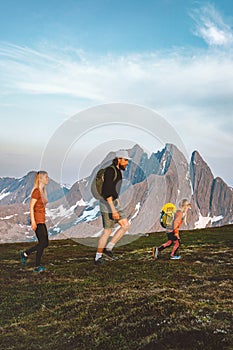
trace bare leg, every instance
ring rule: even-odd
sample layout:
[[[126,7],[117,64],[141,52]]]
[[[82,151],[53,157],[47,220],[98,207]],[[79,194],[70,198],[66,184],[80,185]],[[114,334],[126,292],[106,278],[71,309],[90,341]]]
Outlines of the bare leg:
[[[104,229],[102,234],[100,238],[98,243],[98,247],[97,251],[98,253],[102,253],[104,248],[105,248],[106,245],[109,237],[112,231],[112,229]]]
[[[171,255],[172,256],[176,255],[177,252],[179,248],[180,244],[179,245],[179,240],[178,239],[174,241],[174,245]]]
[[[115,245],[124,235],[127,231],[129,229],[130,225],[127,219],[125,218],[126,219],[122,219],[118,221],[118,223],[121,227],[116,231],[112,239],[111,238],[111,243]]]

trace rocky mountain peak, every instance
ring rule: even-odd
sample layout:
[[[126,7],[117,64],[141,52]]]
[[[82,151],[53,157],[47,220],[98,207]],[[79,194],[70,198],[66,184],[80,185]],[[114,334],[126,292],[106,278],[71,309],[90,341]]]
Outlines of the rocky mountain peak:
[[[0,205],[6,205],[18,203],[26,203],[28,202],[34,185],[34,181],[36,173],[36,171],[30,171],[24,176],[20,178],[12,178],[4,177],[0,179]],[[55,180],[50,179],[47,189],[48,198],[50,202],[56,201],[58,199],[64,196],[69,190],[64,187],[60,187],[62,186],[54,181]]]
[[[182,152],[175,146],[171,144],[166,144],[163,149],[149,155],[137,144],[127,151],[132,159],[129,163],[127,170],[123,172],[123,183],[120,198],[124,209],[131,223],[130,234],[142,233],[162,230],[159,221],[160,210],[165,202],[172,202],[178,206],[179,201],[183,198],[190,200],[192,208],[188,216],[188,226],[181,229],[203,228],[209,226],[219,226],[233,223],[233,191],[219,176],[215,179],[208,165],[197,151],[192,152],[190,165]],[[94,168],[91,175],[74,183],[70,190],[66,189],[51,179],[47,188],[50,203],[47,207],[48,227],[50,227],[50,234],[56,237],[81,237],[100,234],[102,227],[98,204],[90,192],[90,184],[99,167],[104,167],[114,159],[116,152],[110,152],[100,164]],[[14,232],[20,228],[20,235],[26,239],[23,235],[28,231],[28,200],[34,183],[35,171],[31,171],[21,179],[11,178],[0,178],[0,200],[2,215],[0,230],[4,232]],[[10,237],[3,240],[10,241]]]
[[[207,216],[209,215],[212,186],[213,181],[214,177],[209,167],[206,162],[205,162],[197,151],[194,151],[191,156],[190,169],[190,177],[192,185],[193,191],[193,195],[195,202],[196,202],[202,216]]]

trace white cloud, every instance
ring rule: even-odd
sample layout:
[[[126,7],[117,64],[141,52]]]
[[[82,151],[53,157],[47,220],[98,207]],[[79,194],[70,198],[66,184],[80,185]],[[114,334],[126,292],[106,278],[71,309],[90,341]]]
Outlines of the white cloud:
[[[83,53],[81,58],[66,50],[54,50],[50,52],[37,51],[29,48],[5,44],[0,44],[0,72],[2,77],[1,92],[6,90],[10,93],[53,95],[61,99],[70,96],[99,104],[114,101],[131,102],[156,108],[167,109],[182,105],[192,110],[193,106],[200,109],[207,108],[206,112],[214,118],[219,118],[216,114],[216,107],[222,109],[225,118],[232,109],[233,83],[233,55],[231,50],[223,51],[192,52],[192,54],[181,52],[154,53],[119,56],[89,57]]]
[[[81,60],[66,51],[61,52],[57,50],[46,54],[41,52],[22,47],[3,44],[0,47],[0,71],[2,78],[2,91],[6,89],[10,92],[30,94],[66,95],[99,103],[119,100],[141,103],[147,105],[174,105],[183,101],[188,104],[199,103],[203,104],[207,100],[214,104],[230,101],[233,91],[233,57],[232,52],[212,52],[203,53],[197,52],[191,55],[183,52],[166,52],[166,54],[151,53],[138,55],[87,57]]]
[[[233,157],[232,133],[233,107],[233,51],[230,45],[232,41],[232,33],[230,27],[226,25],[213,7],[209,6],[204,10],[196,11],[192,15],[197,25],[197,33],[211,46],[206,50],[172,50],[172,51],[122,55],[91,56],[82,51],[64,48],[46,48],[34,49],[0,42],[0,93],[19,94],[26,96],[30,94],[41,96],[41,101],[44,101],[44,95],[51,96],[51,105],[49,111],[51,116],[61,108],[63,114],[70,115],[71,105],[76,113],[76,106],[87,107],[94,104],[114,102],[128,102],[143,105],[152,108],[163,114],[168,121],[175,127],[189,150],[197,149],[202,153],[209,155],[216,153],[220,157],[222,153],[227,157]]]
[[[229,46],[233,44],[233,33],[232,29],[229,25],[225,23],[222,17],[212,4],[208,4],[200,8],[194,10],[189,13],[195,22],[196,28],[195,26],[194,34],[198,36],[204,40],[208,45],[213,46]]]

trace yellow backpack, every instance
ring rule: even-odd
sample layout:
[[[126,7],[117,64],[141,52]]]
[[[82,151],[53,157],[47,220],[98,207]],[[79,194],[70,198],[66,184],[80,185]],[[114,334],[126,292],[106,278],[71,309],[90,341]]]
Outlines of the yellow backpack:
[[[161,210],[160,215],[160,223],[163,228],[167,228],[172,229],[173,225],[174,217],[177,210],[175,205],[172,203],[167,203],[165,204],[164,204]]]

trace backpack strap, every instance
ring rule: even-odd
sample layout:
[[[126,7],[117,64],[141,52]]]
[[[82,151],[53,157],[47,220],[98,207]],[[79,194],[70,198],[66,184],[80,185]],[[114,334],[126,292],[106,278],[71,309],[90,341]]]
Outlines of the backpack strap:
[[[117,177],[117,171],[114,165],[115,164],[110,165],[110,167],[114,169],[114,174],[115,172],[114,177],[113,181],[115,181]]]

